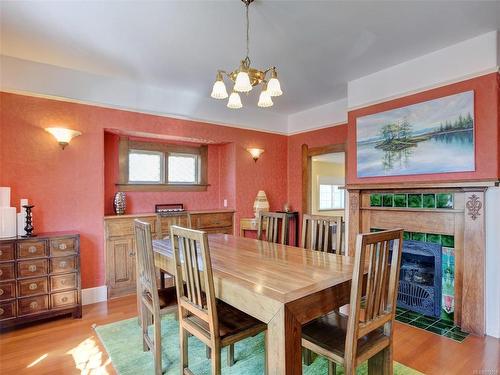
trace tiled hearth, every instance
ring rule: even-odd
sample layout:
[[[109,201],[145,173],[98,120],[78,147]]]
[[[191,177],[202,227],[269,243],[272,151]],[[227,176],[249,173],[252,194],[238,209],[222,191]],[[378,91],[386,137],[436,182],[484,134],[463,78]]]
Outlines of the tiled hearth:
[[[460,327],[456,326],[453,321],[446,318],[441,318],[439,319],[426,316],[415,312],[400,308],[396,308],[396,321],[407,324],[411,326],[425,330],[432,333],[452,339],[457,342],[461,342],[467,338],[469,334],[465,332],[461,331]]]

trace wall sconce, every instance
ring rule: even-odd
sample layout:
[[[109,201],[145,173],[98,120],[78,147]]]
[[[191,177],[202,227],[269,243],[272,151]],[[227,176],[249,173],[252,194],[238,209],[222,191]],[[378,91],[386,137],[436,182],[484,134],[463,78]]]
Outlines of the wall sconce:
[[[82,134],[80,131],[64,128],[53,127],[49,128],[45,128],[45,130],[54,136],[62,148],[63,149],[67,146],[72,139],[73,138]]]
[[[262,153],[264,152],[264,149],[256,148],[247,148],[247,150],[252,156],[256,163]]]

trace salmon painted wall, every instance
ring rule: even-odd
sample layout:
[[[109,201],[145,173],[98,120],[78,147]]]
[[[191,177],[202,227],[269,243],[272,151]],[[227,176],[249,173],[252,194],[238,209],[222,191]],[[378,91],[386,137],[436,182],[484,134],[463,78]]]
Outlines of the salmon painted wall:
[[[348,150],[356,150],[356,118],[405,106],[467,91],[474,90],[475,126],[475,150],[476,170],[472,172],[461,172],[396,176],[357,178],[356,152],[348,152],[348,163],[347,184],[388,182],[451,181],[459,181],[485,179],[496,179],[500,178],[499,151],[499,80],[497,72],[486,75],[400,98],[377,104],[349,112],[348,117]],[[435,155],[438,161],[439,155]]]
[[[347,142],[347,125],[344,124],[322,129],[301,133],[295,135],[289,136],[288,143],[288,197],[289,203],[294,211],[302,212],[302,144],[306,144],[310,147],[317,147],[334,144],[341,144]]]
[[[0,186],[12,186],[12,204],[16,205],[20,198],[28,198],[34,205],[34,223],[36,231],[74,230],[81,233],[82,286],[86,288],[104,285],[103,217],[105,210],[105,159],[104,154],[105,144],[104,129],[118,129],[128,132],[136,132],[205,139],[215,143],[229,143],[233,146],[217,146],[209,157],[216,165],[223,166],[208,174],[216,179],[212,182],[219,187],[218,191],[195,195],[171,196],[176,200],[188,202],[190,208],[222,208],[222,193],[236,192],[229,200],[237,211],[236,218],[253,216],[252,204],[258,190],[263,189],[267,193],[272,209],[278,209],[285,203],[287,192],[287,136],[157,116],[41,98],[0,92]],[[77,129],[83,132],[63,151],[52,136],[42,129],[54,125]],[[167,199],[166,195],[158,196],[148,194],[145,205],[141,206],[136,197],[132,198],[131,208],[138,211],[149,210],[153,203]],[[266,150],[257,164],[246,151],[246,147],[259,147]],[[114,171],[106,175],[106,181],[112,184]],[[233,175],[225,181],[225,176],[218,174],[218,169],[226,176],[234,171]],[[108,138],[106,148],[112,143]],[[109,196],[106,203],[109,210]]]

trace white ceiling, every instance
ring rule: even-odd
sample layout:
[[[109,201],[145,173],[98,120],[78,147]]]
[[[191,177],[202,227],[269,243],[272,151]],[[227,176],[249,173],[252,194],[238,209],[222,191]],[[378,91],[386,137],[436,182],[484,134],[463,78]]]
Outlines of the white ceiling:
[[[331,163],[344,164],[345,162],[345,153],[343,152],[335,152],[337,153],[333,153],[318,155],[313,157],[312,160],[314,162],[324,162]]]
[[[140,83],[208,98],[217,69],[233,70],[245,53],[244,36],[244,7],[240,1],[183,1],[1,1],[1,54],[97,74],[132,80]],[[275,106],[268,110],[287,115],[345,97],[348,81],[486,32],[500,28],[500,1],[272,1],[256,0],[250,8],[251,34],[250,56],[254,66],[264,68],[273,65],[278,67],[284,95],[275,99]],[[255,106],[258,93],[252,93],[249,98],[243,97],[244,104]],[[213,100],[214,107],[225,110],[225,103]]]

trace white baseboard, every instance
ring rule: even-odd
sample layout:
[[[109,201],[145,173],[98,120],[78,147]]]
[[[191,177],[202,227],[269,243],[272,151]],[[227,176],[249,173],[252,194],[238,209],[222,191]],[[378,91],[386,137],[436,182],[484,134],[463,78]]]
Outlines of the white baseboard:
[[[107,288],[104,284],[104,286],[82,289],[82,304],[85,305],[101,302],[107,301]]]

